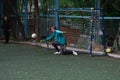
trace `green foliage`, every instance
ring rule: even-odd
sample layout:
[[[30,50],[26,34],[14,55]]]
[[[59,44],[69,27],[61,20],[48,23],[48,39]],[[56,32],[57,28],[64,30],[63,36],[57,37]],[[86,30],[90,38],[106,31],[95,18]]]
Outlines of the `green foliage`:
[[[120,7],[119,3],[120,5],[120,0],[100,0],[101,2],[100,1],[101,5],[101,8],[105,9],[104,10],[105,16],[120,16],[119,12],[120,14]],[[60,2],[59,7],[62,8],[82,8],[91,7],[95,7],[95,1],[97,0],[59,0],[59,4]],[[42,6],[40,7],[42,7],[40,11],[43,13],[47,13],[47,9],[50,8],[55,8],[55,0],[41,0],[41,2]],[[76,14],[78,13],[73,13]]]
[[[120,45],[118,48],[118,51],[120,51]]]
[[[71,0],[60,0],[60,7],[64,8],[69,7],[70,8],[74,6],[74,2]]]
[[[104,10],[106,16],[120,16],[119,12],[120,14],[120,7],[119,3],[120,5],[120,0],[101,0],[101,6]]]

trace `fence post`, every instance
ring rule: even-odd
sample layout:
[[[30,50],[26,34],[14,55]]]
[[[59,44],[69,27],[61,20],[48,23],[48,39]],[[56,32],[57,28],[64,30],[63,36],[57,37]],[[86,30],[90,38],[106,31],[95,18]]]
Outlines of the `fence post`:
[[[25,37],[29,36],[28,35],[27,28],[28,25],[26,24],[28,23],[27,19],[28,13],[28,8],[27,10],[28,6],[28,0],[24,0],[24,27]]]
[[[59,30],[60,29],[59,24],[59,9],[58,11],[59,7],[59,0],[55,0],[55,20],[56,28]]]
[[[2,21],[3,11],[3,1],[0,0],[0,25],[2,25]],[[0,36],[2,33],[2,31],[0,27]]]

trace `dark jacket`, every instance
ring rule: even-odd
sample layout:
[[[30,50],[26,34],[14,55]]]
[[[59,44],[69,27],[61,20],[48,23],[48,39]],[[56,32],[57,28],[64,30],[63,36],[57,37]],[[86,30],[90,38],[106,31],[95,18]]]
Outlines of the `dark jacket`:
[[[3,20],[1,29],[2,27],[3,31],[4,32],[9,32],[11,27],[11,24],[9,20],[6,21],[4,20]]]

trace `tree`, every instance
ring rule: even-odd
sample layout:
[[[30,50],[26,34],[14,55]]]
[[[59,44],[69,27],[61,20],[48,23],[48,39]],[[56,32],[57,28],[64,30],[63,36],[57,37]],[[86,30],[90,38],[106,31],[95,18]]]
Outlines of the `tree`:
[[[101,5],[104,10],[105,14],[105,16],[120,16],[120,13],[119,15],[120,11],[120,7],[119,3],[120,5],[120,0],[101,0]]]
[[[100,0],[101,6],[101,8],[105,9],[104,10],[105,16],[120,16],[120,13],[119,15],[120,11],[120,7],[119,3],[120,5],[120,0]],[[60,7],[65,8],[71,8],[69,7],[74,8],[87,8],[85,7],[89,8],[87,7],[91,8],[89,7],[95,7],[95,1],[97,0],[59,0],[60,4],[59,3]],[[49,2],[49,6],[54,8],[55,4],[55,1],[54,3],[55,0],[43,0],[42,3],[42,7],[41,12],[42,10],[45,14],[47,6],[47,4],[45,3]]]
[[[18,12],[17,9],[16,5],[13,5],[12,2],[13,1],[7,0],[8,4],[10,5],[13,10],[15,14],[18,25],[19,29],[22,34],[22,35],[25,40],[25,35],[23,23],[22,23]],[[15,33],[15,32],[14,31],[14,33]]]
[[[34,4],[35,8],[34,12],[35,24],[35,32],[38,36],[36,39],[36,41],[39,41],[39,11],[38,4],[38,0],[34,0]]]

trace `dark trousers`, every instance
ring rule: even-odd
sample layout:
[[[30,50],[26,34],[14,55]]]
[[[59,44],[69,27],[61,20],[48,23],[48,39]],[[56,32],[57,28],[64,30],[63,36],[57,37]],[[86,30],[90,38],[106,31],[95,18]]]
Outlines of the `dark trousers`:
[[[60,44],[60,43],[56,41],[52,43],[53,47],[58,51],[56,52],[61,52],[63,54],[72,54],[74,53],[70,50],[66,50],[66,45]],[[60,47],[61,48],[58,47],[59,45]]]
[[[4,33],[5,43],[9,43],[9,34],[10,36],[9,31],[5,31]]]
[[[67,46],[59,43],[60,42],[55,41],[52,43],[53,47],[58,51],[56,52],[61,52],[65,51],[66,47]],[[60,48],[57,47],[60,46]]]

